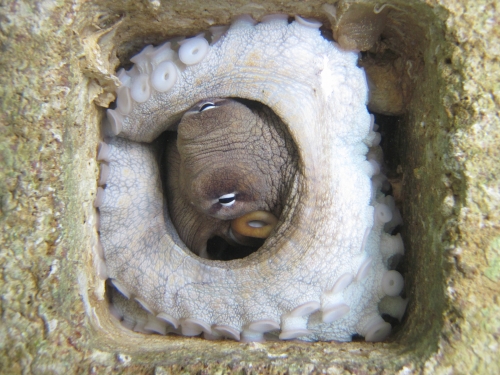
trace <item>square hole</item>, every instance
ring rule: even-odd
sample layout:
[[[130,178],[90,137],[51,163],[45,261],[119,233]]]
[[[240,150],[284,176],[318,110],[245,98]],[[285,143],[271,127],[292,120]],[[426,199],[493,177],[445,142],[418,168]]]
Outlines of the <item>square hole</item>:
[[[401,111],[391,116],[376,114],[384,136],[384,151],[396,196],[404,219],[404,225],[401,231],[406,249],[403,267],[409,304],[406,316],[387,342],[374,344],[357,341],[343,344],[327,343],[276,342],[243,344],[229,341],[216,342],[182,337],[144,336],[127,330],[112,321],[103,298],[103,283],[95,276],[89,255],[84,271],[91,292],[86,301],[87,311],[93,323],[93,345],[100,350],[117,353],[117,362],[123,365],[168,366],[179,369],[225,368],[236,369],[306,368],[326,369],[335,364],[350,369],[399,369],[406,363],[422,362],[437,349],[446,303],[444,292],[443,248],[449,239],[450,218],[457,214],[459,199],[450,210],[442,208],[451,186],[462,184],[461,177],[448,171],[445,160],[450,145],[446,132],[452,128],[441,99],[447,92],[446,82],[442,78],[443,65],[447,64],[450,48],[444,38],[444,25],[427,5],[416,2],[403,5],[387,5],[387,17],[381,37],[382,41],[366,53],[360,64],[371,58],[394,68],[401,78],[401,89],[405,93]],[[160,42],[177,35],[193,35],[213,24],[229,24],[231,17],[250,12],[256,19],[265,14],[282,12],[320,19],[327,26],[331,20],[322,9],[320,3],[285,5],[278,3],[264,6],[247,4],[241,9],[219,2],[207,2],[205,9],[186,4],[169,6],[152,2],[148,5],[127,5],[127,9],[117,9],[113,2],[97,4],[88,4],[80,16],[82,39],[91,47],[99,46],[101,61],[93,61],[89,56],[83,64],[83,80],[87,80],[87,90],[94,101],[92,110],[80,109],[85,114],[87,126],[94,129],[91,138],[82,145],[87,153],[93,154],[99,138],[99,128],[105,104],[110,101],[111,72],[147,44]],[[74,235],[85,239],[84,243],[95,246],[97,234],[93,228],[87,226],[84,233]],[[353,5],[341,2],[337,6],[339,17]],[[91,223],[96,220],[91,208],[87,207],[85,213]],[[70,137],[77,137],[78,128],[72,128]],[[447,181],[436,186],[444,177]]]

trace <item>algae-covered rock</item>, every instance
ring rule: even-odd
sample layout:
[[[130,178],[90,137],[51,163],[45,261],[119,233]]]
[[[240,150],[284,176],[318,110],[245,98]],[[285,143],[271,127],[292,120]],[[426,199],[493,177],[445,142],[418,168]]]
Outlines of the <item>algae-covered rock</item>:
[[[128,373],[132,374],[207,373],[423,373],[441,374],[500,373],[499,347],[500,321],[500,181],[500,63],[500,31],[497,26],[494,0],[390,1],[383,10],[378,2],[364,1],[321,2],[239,1],[52,1],[38,1],[5,1],[0,9],[0,63],[4,73],[0,79],[0,169],[1,277],[0,372],[10,374]],[[97,187],[96,147],[102,136],[99,124],[119,82],[113,72],[144,45],[180,35],[192,35],[213,25],[229,24],[233,16],[248,13],[255,18],[279,12],[320,19],[336,35],[359,16],[348,13],[373,8],[383,13],[383,27],[376,18],[371,28],[383,33],[375,42],[369,37],[360,63],[384,68],[392,95],[400,89],[401,101],[390,100],[388,114],[398,115],[385,124],[387,158],[396,197],[401,204],[405,225],[402,232],[406,249],[404,268],[409,303],[407,313],[393,336],[384,343],[313,343],[291,342],[243,343],[228,341],[213,342],[195,338],[147,336],[126,330],[108,314],[103,281],[96,275],[92,257],[97,247],[96,215],[93,203]]]

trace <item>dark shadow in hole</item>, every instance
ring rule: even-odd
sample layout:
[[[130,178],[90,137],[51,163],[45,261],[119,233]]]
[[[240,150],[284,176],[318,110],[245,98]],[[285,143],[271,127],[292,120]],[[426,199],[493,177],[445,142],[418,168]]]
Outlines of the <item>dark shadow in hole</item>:
[[[259,240],[256,246],[249,247],[243,246],[234,246],[230,244],[220,237],[216,236],[207,241],[207,252],[211,259],[227,261],[231,260],[244,258],[256,251],[261,247],[265,240]]]
[[[398,319],[387,314],[382,314],[382,317],[384,321],[390,323],[393,328],[399,325],[399,321]]]
[[[352,334],[352,342],[363,342],[365,341],[364,337],[358,334],[354,334],[353,336]]]
[[[398,167],[401,163],[402,158],[399,154],[400,150],[400,136],[403,125],[403,119],[399,116],[391,116],[374,113],[375,118],[375,122],[379,127],[378,131],[381,135],[381,141],[380,146],[382,147],[384,154],[385,174],[390,179],[397,179],[401,177],[398,171]],[[388,194],[392,196],[392,189]]]

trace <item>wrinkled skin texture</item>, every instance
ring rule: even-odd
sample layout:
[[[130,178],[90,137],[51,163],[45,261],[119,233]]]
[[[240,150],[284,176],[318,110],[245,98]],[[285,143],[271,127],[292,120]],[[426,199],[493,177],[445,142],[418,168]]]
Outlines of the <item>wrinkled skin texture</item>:
[[[165,190],[171,219],[179,235],[190,250],[208,259],[206,252],[207,240],[217,235],[232,245],[240,244],[249,246],[260,243],[249,238],[248,241],[237,240],[230,232],[231,220],[254,211],[268,211],[278,218],[281,213],[290,181],[297,169],[296,154],[292,141],[286,132],[285,126],[275,114],[265,107],[254,105],[250,108],[239,102],[228,99],[213,99],[200,102],[184,115],[178,127],[177,142],[171,140],[167,142],[164,160],[166,172],[166,186]],[[229,195],[228,203],[221,204],[218,198]]]

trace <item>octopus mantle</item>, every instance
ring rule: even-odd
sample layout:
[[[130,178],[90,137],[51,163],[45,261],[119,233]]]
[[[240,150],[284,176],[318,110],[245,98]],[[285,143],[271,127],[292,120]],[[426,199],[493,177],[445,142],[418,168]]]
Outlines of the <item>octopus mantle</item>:
[[[210,45],[202,35],[182,42],[177,50],[176,42],[156,47],[149,46],[132,59],[135,68],[118,74],[123,84],[118,90],[117,109],[108,111],[111,130],[119,136],[101,147],[98,158],[104,162],[96,204],[100,213],[100,235],[103,251],[98,261],[101,276],[108,277],[124,296],[136,299],[148,312],[146,321],[138,322],[142,330],[162,333],[175,332],[191,336],[202,334],[207,338],[225,337],[247,341],[260,341],[271,333],[279,333],[279,339],[327,340],[350,341],[353,334],[360,334],[370,341],[383,340],[392,327],[380,317],[383,311],[401,319],[407,302],[398,296],[403,287],[402,275],[388,268],[389,257],[403,252],[401,237],[384,233],[395,211],[393,200],[379,192],[385,177],[380,172],[379,134],[373,130],[373,121],[366,109],[367,85],[364,72],[356,66],[357,54],[345,51],[321,36],[318,23],[297,18],[292,24],[282,17],[269,17],[257,25],[251,18],[241,17],[226,30],[215,30]],[[299,176],[294,182],[293,191],[275,232],[258,251],[243,259],[220,261],[202,259],[190,252],[178,237],[169,219],[164,198],[155,148],[149,143],[175,123],[188,108],[206,97],[237,97],[261,102],[271,108],[286,124],[299,152]]]

